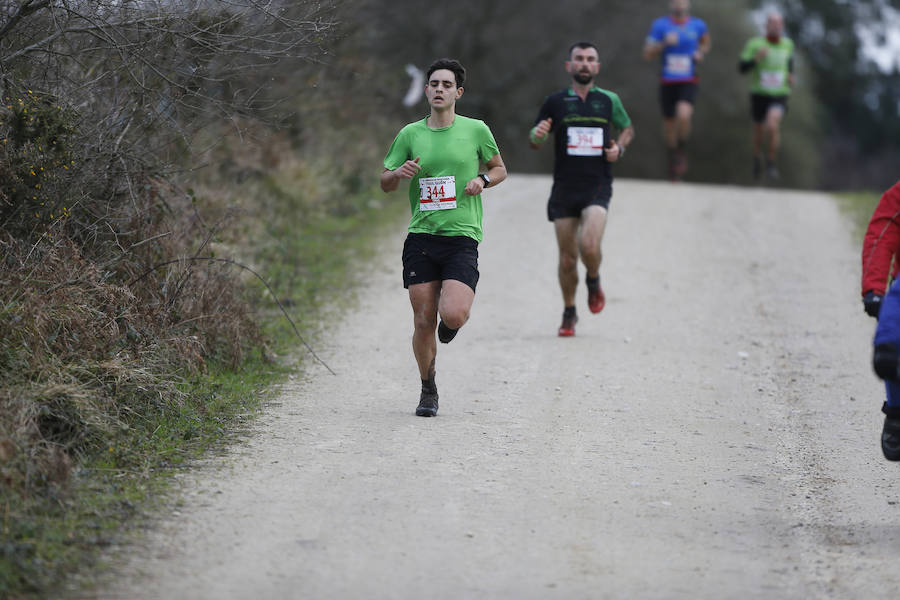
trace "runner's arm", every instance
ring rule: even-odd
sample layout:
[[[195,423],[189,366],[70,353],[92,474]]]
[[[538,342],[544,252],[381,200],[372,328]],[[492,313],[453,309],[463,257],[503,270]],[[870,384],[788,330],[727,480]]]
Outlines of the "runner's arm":
[[[402,165],[396,169],[392,170],[385,168],[381,175],[380,181],[381,189],[386,193],[395,191],[399,187],[400,179],[412,179],[418,172],[421,168],[419,164],[420,157],[416,157],[416,160],[408,160]]]
[[[706,32],[701,36],[698,50],[701,54],[700,59],[702,60],[703,56],[704,56],[710,52],[712,45],[710,33]]]
[[[745,74],[753,69],[756,65],[758,61],[756,56],[757,46],[758,45],[757,38],[751,38],[744,47],[739,58],[738,69],[741,74]]]
[[[624,149],[630,144],[633,139],[635,134],[635,130],[633,126],[629,125],[622,130],[618,136],[616,140],[616,144],[620,147]]]
[[[399,177],[396,177],[394,171],[392,170],[385,169],[381,175],[380,182],[381,189],[386,193],[395,191],[399,186]]]
[[[613,163],[617,162],[625,153],[625,149],[634,136],[634,129],[630,124],[621,131],[617,139],[613,141],[613,146],[605,150],[605,155],[608,162]]]
[[[665,35],[665,30],[659,19],[654,21],[648,34],[645,43],[642,54],[645,60],[651,61],[659,57],[665,45],[664,37]]]
[[[643,58],[648,61],[652,61],[659,57],[664,46],[663,42],[658,42],[650,38],[648,38],[645,43],[643,50]]]
[[[529,132],[529,144],[532,149],[539,149],[547,139],[552,127],[552,118],[546,118],[539,121]]]
[[[471,195],[478,195],[487,187],[494,187],[503,181],[507,176],[507,170],[500,154],[498,153],[485,163],[487,170],[485,174],[490,180],[490,186],[484,185],[484,181],[480,176],[476,177],[468,182],[465,189],[466,194]]]
[[[900,249],[900,181],[883,195],[869,223],[864,239],[862,254],[862,295],[872,292],[881,296],[885,293],[889,276],[896,274],[896,264],[892,270],[892,261]]]
[[[487,170],[486,174],[491,181],[490,187],[494,187],[506,179],[507,175],[507,170],[500,154],[498,153],[486,163]]]

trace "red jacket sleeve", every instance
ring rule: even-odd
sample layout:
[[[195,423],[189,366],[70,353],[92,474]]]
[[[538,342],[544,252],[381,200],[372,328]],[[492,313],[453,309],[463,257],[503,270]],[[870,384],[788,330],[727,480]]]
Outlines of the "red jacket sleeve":
[[[862,294],[872,291],[881,295],[885,293],[889,276],[896,278],[900,263],[900,180],[894,186],[884,193],[870,221],[864,238],[862,254]]]

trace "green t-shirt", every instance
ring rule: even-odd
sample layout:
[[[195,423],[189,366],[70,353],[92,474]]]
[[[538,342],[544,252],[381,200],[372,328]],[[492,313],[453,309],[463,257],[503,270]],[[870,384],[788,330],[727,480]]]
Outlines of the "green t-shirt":
[[[481,243],[483,207],[480,195],[470,196],[465,193],[466,183],[478,176],[480,165],[487,162],[500,152],[489,128],[483,121],[457,115],[449,127],[430,129],[426,124],[426,118],[409,124],[398,133],[384,160],[384,168],[390,170],[398,168],[406,161],[420,157],[421,170],[409,183],[409,198],[412,215],[408,231],[412,233],[427,233],[446,236],[467,236]],[[448,185],[448,177],[455,178],[455,190]],[[445,208],[455,202],[455,208]]]
[[[753,61],[758,50],[763,47],[768,47],[768,54],[758,63],[754,66],[751,72],[751,93],[772,96],[783,96],[790,95],[791,89],[789,84],[790,66],[794,51],[794,42],[788,38],[782,36],[777,43],[773,43],[764,37],[754,37],[747,42],[740,56],[740,61]]]

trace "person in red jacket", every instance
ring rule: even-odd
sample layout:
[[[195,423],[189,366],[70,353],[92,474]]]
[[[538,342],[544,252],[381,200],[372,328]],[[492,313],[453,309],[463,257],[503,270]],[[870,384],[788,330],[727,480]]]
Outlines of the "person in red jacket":
[[[862,255],[862,293],[865,312],[878,320],[874,340],[873,367],[877,375],[885,381],[887,399],[882,408],[885,418],[881,441],[882,449],[886,459],[900,462],[900,285],[894,283],[888,290],[888,279],[895,281],[900,265],[900,182],[896,182],[882,197],[869,223],[864,240]]]
[[[889,275],[891,280],[896,279],[900,264],[900,260],[895,259],[900,253],[900,180],[894,186],[884,193],[870,221],[865,235],[862,254],[862,290],[865,313],[877,318],[881,304],[887,288]]]

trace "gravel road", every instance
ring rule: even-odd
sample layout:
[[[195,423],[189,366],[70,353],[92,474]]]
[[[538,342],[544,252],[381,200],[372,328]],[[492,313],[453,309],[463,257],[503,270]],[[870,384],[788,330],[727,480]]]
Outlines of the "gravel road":
[[[652,598],[887,598],[900,590],[900,472],[880,456],[882,388],[869,368],[872,321],[863,314],[858,297],[859,251],[848,221],[826,195],[773,190],[631,181],[616,182],[601,274],[608,301],[600,316],[587,312],[583,283],[579,288],[577,337],[556,338],[562,306],[556,281],[556,248],[544,208],[551,181],[545,177],[516,175],[487,194],[480,283],[471,319],[451,345],[439,347],[436,370],[441,406],[437,419],[417,418],[418,378],[410,347],[411,311],[400,281],[399,255],[404,233],[400,228],[374,259],[358,310],[346,315],[320,350],[338,377],[317,366],[288,384],[247,440],[183,478],[184,506],[160,518],[149,538],[129,550],[116,583],[94,593],[100,598],[507,599]]]

